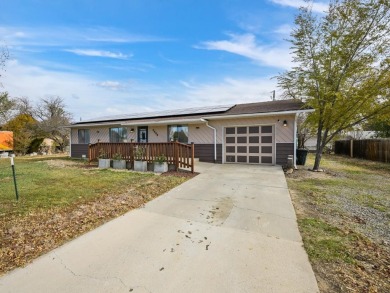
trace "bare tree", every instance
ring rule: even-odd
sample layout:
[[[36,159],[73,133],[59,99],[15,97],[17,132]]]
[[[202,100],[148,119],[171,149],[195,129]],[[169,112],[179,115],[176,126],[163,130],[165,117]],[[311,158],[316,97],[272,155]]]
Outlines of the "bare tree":
[[[19,114],[27,114],[31,116],[34,116],[34,107],[28,97],[21,97],[15,99],[15,109],[18,113]]]
[[[4,70],[6,62],[9,58],[9,53],[8,48],[4,46],[4,47],[1,48],[0,55],[0,70]],[[0,76],[1,78],[1,73]]]
[[[57,144],[61,151],[64,151],[65,147],[69,141],[69,130],[65,126],[69,125],[71,120],[71,114],[65,110],[66,107],[64,103],[63,99],[57,96],[53,96],[51,97],[42,99],[33,110],[33,114],[34,118],[38,120],[38,131],[41,136],[45,136],[52,139]]]
[[[14,101],[10,99],[7,92],[2,92],[4,93],[0,93],[0,125],[5,124],[11,117],[11,113],[15,105]]]

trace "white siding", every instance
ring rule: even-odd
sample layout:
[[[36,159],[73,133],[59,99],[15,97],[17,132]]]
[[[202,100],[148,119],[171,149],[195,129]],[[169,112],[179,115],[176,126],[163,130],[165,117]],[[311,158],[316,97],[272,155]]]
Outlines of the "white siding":
[[[71,133],[72,137],[72,144],[78,144],[78,129],[89,129],[90,137],[90,143],[93,144],[99,142],[97,141],[104,142],[109,142],[109,129],[112,127],[89,127],[81,128],[81,127],[77,129],[72,129]],[[137,133],[136,132],[136,128],[134,127],[127,127],[127,136],[128,142],[130,142],[132,138],[134,142],[135,141]],[[130,133],[131,128],[134,128],[134,133]],[[119,127],[117,126],[112,126],[115,127]]]
[[[213,130],[205,125],[206,124],[192,124],[190,125],[189,126],[189,138],[188,142],[190,143],[193,142],[197,144],[209,144],[214,142],[213,139]]]
[[[163,142],[167,142],[167,126],[163,126],[157,125],[153,126],[153,125],[148,127],[148,142],[151,143]]]
[[[282,116],[274,116],[251,118],[222,119],[220,120],[210,120],[208,125],[215,127],[217,130],[217,144],[223,144],[223,131],[224,127],[231,126],[269,125],[275,125],[275,143],[293,143],[294,133],[294,115],[284,115]],[[189,131],[189,143],[193,142],[196,144],[210,144],[214,143],[213,138],[213,130],[208,127],[204,124],[192,124],[188,125]],[[148,140],[150,143],[157,142],[167,142],[168,138],[167,129],[167,125],[153,125],[148,127]],[[80,129],[90,129],[90,143],[105,142],[109,142],[109,127],[80,127]],[[137,126],[127,126],[128,142],[130,142],[133,138],[133,142],[136,142],[137,134]],[[78,128],[72,130],[72,143],[77,145],[78,141]],[[287,120],[287,126],[283,127],[283,120]],[[129,132],[132,128],[135,129],[133,133]],[[142,124],[147,126],[147,123]]]
[[[275,143],[293,143],[294,135],[294,115],[285,115],[283,116],[271,116],[267,117],[247,118],[228,119],[218,120],[210,120],[209,124],[217,129],[217,143],[223,143],[223,128],[229,126],[239,126],[262,125],[275,125]],[[287,121],[287,125],[285,128],[282,124],[285,119]]]

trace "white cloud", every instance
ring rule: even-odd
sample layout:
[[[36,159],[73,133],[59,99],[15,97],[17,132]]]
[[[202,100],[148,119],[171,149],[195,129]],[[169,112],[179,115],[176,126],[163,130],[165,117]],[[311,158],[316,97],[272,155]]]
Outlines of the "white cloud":
[[[282,25],[281,25],[273,31],[275,32],[273,33],[276,33],[280,35],[285,37],[288,36],[289,36],[293,29],[293,26],[289,24],[284,24]]]
[[[147,83],[134,80],[115,80],[107,80],[103,81],[95,80],[85,74],[43,69],[36,66],[25,65],[16,60],[10,60],[7,69],[2,78],[3,91],[8,91],[11,97],[18,97],[25,96],[30,98],[33,102],[37,102],[39,98],[55,95],[63,98],[68,109],[73,115],[74,119],[78,121],[80,117],[85,119],[108,115],[182,108],[200,106],[262,101],[270,99],[271,91],[276,89],[276,82],[268,77],[250,78],[238,78],[228,77],[222,80],[213,82],[179,81],[175,84],[168,84]]]
[[[53,46],[66,47],[85,46],[90,45],[92,41],[97,44],[103,44],[112,43],[114,44],[123,43],[160,42],[171,41],[170,39],[161,37],[131,34],[117,29],[106,27],[37,27],[24,27],[0,26],[0,34],[2,38],[9,46],[22,47],[55,47]]]
[[[97,84],[98,86],[109,89],[116,90],[121,90],[125,88],[126,86],[120,82],[116,81],[112,81],[108,80],[107,81],[99,82]]]
[[[327,11],[329,7],[327,3],[321,2],[315,2],[309,3],[303,0],[271,0],[273,3],[281,5],[295,8],[306,7],[309,5],[311,5],[313,11],[319,13],[323,13]]]
[[[264,101],[270,100],[271,95],[271,91],[276,90],[276,81],[270,77],[248,78],[236,78],[228,77],[219,82],[201,83],[190,82],[186,83],[181,82],[185,88],[184,90],[186,102],[194,106],[214,105],[223,104],[246,103]]]
[[[209,41],[203,42],[200,46],[196,46],[196,48],[203,49],[224,51],[243,56],[255,61],[262,65],[266,65],[272,67],[276,67],[285,69],[291,67],[291,58],[289,54],[289,49],[287,44],[279,43],[276,45],[261,45],[256,42],[256,38],[254,34],[249,33],[245,34],[229,34],[230,38],[229,40],[215,41]]]
[[[10,60],[7,65],[7,70],[3,75],[1,80],[3,85],[2,91],[8,91],[11,97],[20,97],[24,96],[30,98],[33,102],[37,102],[40,98],[53,95],[62,97],[70,112],[74,114],[74,118],[77,120],[81,117],[85,118],[90,117],[103,116],[107,114],[107,109],[113,106],[123,112],[151,110],[147,105],[139,102],[137,95],[127,91],[114,91],[109,87],[110,83],[106,83],[91,78],[83,74],[44,69],[36,66],[25,65],[16,60]],[[106,84],[106,87],[101,87],[98,83]]]
[[[122,53],[117,53],[109,51],[100,50],[84,49],[67,49],[63,51],[65,51],[73,53],[77,55],[84,56],[98,57],[102,57],[118,59],[127,59],[133,56],[130,54],[127,55]]]

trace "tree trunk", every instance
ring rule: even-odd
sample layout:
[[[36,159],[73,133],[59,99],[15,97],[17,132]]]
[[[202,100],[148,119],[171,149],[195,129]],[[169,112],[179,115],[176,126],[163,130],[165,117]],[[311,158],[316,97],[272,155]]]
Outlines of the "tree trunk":
[[[320,163],[322,158],[323,146],[319,146],[317,145],[316,151],[315,160],[313,168],[313,171],[318,171],[319,169]]]
[[[316,151],[315,160],[313,168],[313,171],[318,171],[322,157],[323,146],[322,139],[322,128],[320,125],[318,128],[317,134],[317,138]]]

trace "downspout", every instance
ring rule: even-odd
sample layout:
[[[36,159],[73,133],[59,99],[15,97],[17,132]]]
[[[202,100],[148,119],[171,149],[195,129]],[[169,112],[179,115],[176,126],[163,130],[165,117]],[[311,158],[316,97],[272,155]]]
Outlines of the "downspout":
[[[209,121],[205,119],[202,118],[201,121],[206,122],[206,126],[212,129],[214,134],[214,163],[216,163],[217,159],[217,141],[216,128],[213,127],[208,124]]]
[[[294,164],[294,169],[297,169],[296,162],[297,143],[297,123],[298,113],[295,114],[294,127],[294,159],[293,166]]]
[[[70,128],[69,144],[69,155],[70,159],[72,156],[72,152],[71,154],[72,148],[71,149],[72,142],[72,134],[73,130],[74,129]]]

